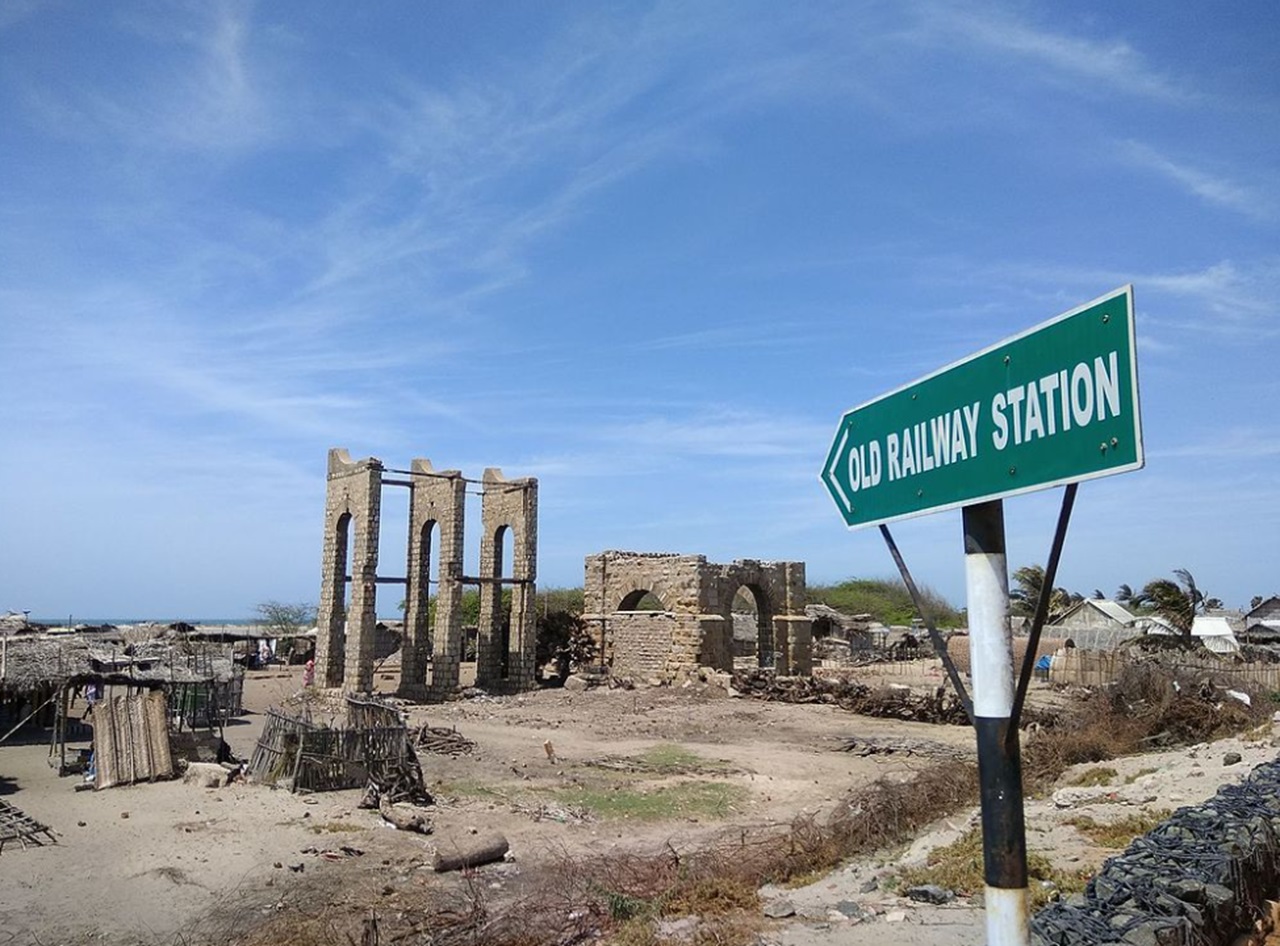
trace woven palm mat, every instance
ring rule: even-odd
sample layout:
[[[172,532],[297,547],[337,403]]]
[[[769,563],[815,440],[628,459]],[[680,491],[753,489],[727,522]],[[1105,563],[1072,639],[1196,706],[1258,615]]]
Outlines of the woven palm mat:
[[[20,809],[4,800],[0,800],[0,852],[2,852],[6,843],[16,840],[20,842],[24,850],[29,843],[39,846],[46,842],[41,840],[41,834],[49,843],[57,843],[52,830],[47,826],[31,818]]]

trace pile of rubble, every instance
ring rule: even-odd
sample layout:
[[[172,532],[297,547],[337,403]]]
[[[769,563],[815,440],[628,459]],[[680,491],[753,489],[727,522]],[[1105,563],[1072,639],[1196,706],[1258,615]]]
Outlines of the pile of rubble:
[[[1046,907],[1032,921],[1032,942],[1038,946],[1084,946],[1088,944],[1150,943],[1165,946],[1225,946],[1238,942],[1280,888],[1280,765],[1279,761],[1259,765],[1245,782],[1223,786],[1215,797],[1200,807],[1181,808],[1155,830],[1135,840],[1123,854],[1108,860],[1083,893]]]
[[[941,687],[929,694],[921,694],[904,688],[874,689],[864,684],[835,678],[797,677],[779,677],[767,670],[735,671],[730,685],[738,695],[761,700],[797,703],[827,703],[866,716],[943,724],[970,725],[965,708],[957,696]]]

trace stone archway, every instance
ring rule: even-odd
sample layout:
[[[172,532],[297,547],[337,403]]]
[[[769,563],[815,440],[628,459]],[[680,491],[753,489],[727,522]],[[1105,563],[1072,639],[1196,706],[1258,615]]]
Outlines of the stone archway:
[[[733,602],[739,588],[748,587],[757,605],[758,652],[767,654],[779,673],[811,673],[809,624],[803,610],[805,584],[803,563],[741,560],[725,565],[708,562],[706,556],[608,551],[585,559],[584,599],[586,620],[595,627],[615,674],[670,681],[701,666],[725,671],[733,669]],[[633,609],[647,591],[663,601],[664,612],[638,612]]]

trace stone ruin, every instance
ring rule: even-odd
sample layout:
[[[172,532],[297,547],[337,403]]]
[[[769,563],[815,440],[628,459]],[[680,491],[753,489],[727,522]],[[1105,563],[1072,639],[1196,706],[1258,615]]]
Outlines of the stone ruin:
[[[462,597],[464,585],[478,586],[480,597],[475,686],[495,692],[517,692],[535,687],[535,613],[537,533],[537,479],[506,479],[498,468],[485,469],[482,480],[482,532],[479,576],[466,576],[463,571],[466,485],[473,482],[456,470],[436,471],[427,459],[414,459],[408,470],[387,470],[376,457],[353,462],[345,449],[329,450],[321,595],[317,618],[316,683],[350,692],[371,692],[373,687],[377,584],[395,584],[405,588],[406,613],[398,695],[411,700],[442,700],[458,687],[463,652]],[[387,487],[408,488],[410,496],[407,563],[405,577],[378,576],[378,554],[382,490]],[[505,622],[500,598],[504,587],[512,588],[509,624]],[[502,561],[506,533],[512,536],[513,562]],[[431,541],[438,529],[438,557],[432,578]],[[435,588],[435,622],[428,620],[433,584]]]
[[[712,563],[700,555],[606,551],[585,558],[584,618],[615,675],[671,682],[702,667],[731,672],[734,667],[734,601],[740,590],[745,588],[755,603],[756,640],[754,649],[758,666],[773,667],[778,674],[809,674],[812,670],[810,621],[805,614],[805,563],[739,560],[727,565]],[[662,603],[662,611],[636,610],[648,593]]]

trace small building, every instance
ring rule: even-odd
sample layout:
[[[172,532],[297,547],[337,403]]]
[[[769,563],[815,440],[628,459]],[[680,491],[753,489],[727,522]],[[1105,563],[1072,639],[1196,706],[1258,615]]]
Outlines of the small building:
[[[1110,651],[1143,632],[1134,624],[1138,617],[1116,601],[1104,599],[1086,599],[1076,604],[1051,622],[1056,637],[1072,638],[1077,648],[1083,651]]]
[[[1239,636],[1241,642],[1262,645],[1280,644],[1280,596],[1270,596],[1248,611],[1243,618],[1243,628]]]

